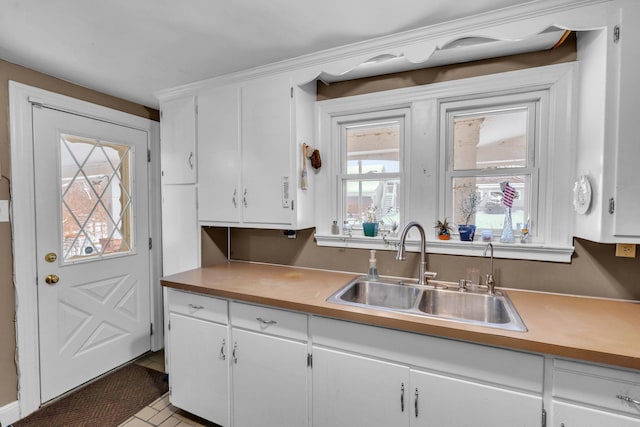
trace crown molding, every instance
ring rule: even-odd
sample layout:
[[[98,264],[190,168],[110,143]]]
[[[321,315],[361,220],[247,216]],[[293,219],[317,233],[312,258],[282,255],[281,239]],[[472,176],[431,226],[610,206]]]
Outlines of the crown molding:
[[[486,37],[498,40],[520,40],[539,33],[553,26],[564,29],[585,30],[598,28],[606,26],[606,9],[613,0],[540,0],[468,17],[329,49],[277,62],[211,78],[155,92],[154,94],[161,102],[187,95],[193,95],[202,89],[226,85],[257,78],[266,78],[272,75],[287,72],[292,75],[292,84],[303,84],[313,81],[323,72],[334,74],[344,73],[365,62],[380,55],[404,56],[411,62],[422,62],[427,60],[436,49],[462,37]]]

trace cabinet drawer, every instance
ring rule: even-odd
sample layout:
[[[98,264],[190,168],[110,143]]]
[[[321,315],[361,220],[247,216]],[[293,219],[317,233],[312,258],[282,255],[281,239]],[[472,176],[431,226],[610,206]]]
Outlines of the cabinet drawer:
[[[307,315],[288,311],[253,305],[235,302],[230,302],[230,316],[232,326],[269,334],[303,341],[307,341]]]
[[[170,312],[178,313],[192,317],[224,324],[228,324],[227,305],[227,301],[203,295],[172,289],[168,289],[168,306]]]
[[[553,395],[554,399],[563,399],[587,404],[602,408],[640,416],[640,405],[624,399],[632,399],[640,402],[640,372],[585,364],[560,360],[555,360],[554,365],[554,372]]]

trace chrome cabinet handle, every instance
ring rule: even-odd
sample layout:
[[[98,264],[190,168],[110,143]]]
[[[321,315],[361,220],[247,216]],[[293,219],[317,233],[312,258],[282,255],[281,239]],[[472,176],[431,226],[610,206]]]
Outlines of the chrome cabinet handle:
[[[237,364],[237,341],[234,345],[232,352],[232,357],[234,364]]]
[[[248,206],[247,201],[247,190],[245,187],[243,195],[243,204],[245,208]]]
[[[415,416],[417,419],[418,415],[418,403],[419,395],[418,388],[416,388],[415,391],[415,399],[414,404]]]
[[[232,197],[232,201],[234,208],[237,208],[237,203],[236,199],[237,193],[237,189],[234,189],[233,195]]]
[[[188,159],[188,163],[191,170],[195,169],[194,168],[194,164],[193,161],[194,153],[192,152],[190,152]]]
[[[404,412],[404,400],[405,390],[404,383],[401,383],[401,393],[400,400],[401,412]]]
[[[631,403],[635,405],[640,405],[640,401],[632,398],[629,396],[617,395],[616,397],[619,399],[623,400],[623,401]]]
[[[277,321],[273,320],[266,320],[261,317],[257,317],[256,320],[258,320],[261,324],[266,325],[273,325],[277,324]]]
[[[225,346],[226,342],[223,338],[220,350],[220,357],[222,360],[226,360],[226,355],[224,351],[225,350]]]
[[[204,308],[204,306],[198,305],[196,305],[189,303],[188,306],[191,310],[196,311]]]

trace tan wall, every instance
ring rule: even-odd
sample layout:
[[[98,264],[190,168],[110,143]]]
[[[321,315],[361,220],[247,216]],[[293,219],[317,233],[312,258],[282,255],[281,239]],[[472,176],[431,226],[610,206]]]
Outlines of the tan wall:
[[[580,239],[574,239],[575,251],[571,263],[562,263],[501,259],[493,261],[497,286],[529,290],[611,298],[640,300],[640,287],[637,282],[640,275],[640,258],[615,258],[615,245],[595,243]],[[298,231],[296,239],[288,239],[281,230],[231,229],[231,259],[343,271],[366,274],[368,267],[369,250],[316,246],[312,229]],[[489,258],[427,254],[427,270],[437,272],[439,279],[456,282],[466,277],[468,268],[478,268],[483,276],[490,270]],[[395,250],[377,252],[379,274],[406,277],[417,277],[419,258],[418,253],[408,253],[406,262],[395,261]],[[205,227],[203,235],[203,249],[209,255],[203,256],[203,265],[211,265],[225,261],[226,245],[226,230]]]
[[[11,80],[94,103],[154,120],[159,121],[159,111],[78,86],[11,63],[0,60],[0,167],[2,174],[0,181],[0,200],[6,200],[10,198],[9,188],[10,166],[9,98],[8,85]],[[11,230],[10,223],[0,223],[0,407],[17,400],[17,377],[15,359],[15,306],[12,276],[13,267]]]

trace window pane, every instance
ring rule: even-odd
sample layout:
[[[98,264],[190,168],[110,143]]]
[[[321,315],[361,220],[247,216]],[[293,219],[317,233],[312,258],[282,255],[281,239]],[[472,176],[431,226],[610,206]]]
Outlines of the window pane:
[[[467,114],[458,115],[453,118],[453,170],[526,167],[528,108],[518,108],[471,115]]]
[[[346,127],[346,174],[383,173],[398,173],[400,169],[400,121],[378,123]]]
[[[344,220],[348,222],[354,228],[361,228],[361,223],[368,220],[369,212],[375,216],[375,221],[381,221],[388,225],[398,224],[400,212],[399,202],[400,188],[400,179],[388,179],[386,180],[348,180],[344,182],[345,187],[344,192],[346,196],[343,202],[345,211]]]
[[[62,134],[60,138],[61,178],[62,238],[63,258],[65,262],[99,258],[110,254],[128,252],[132,251],[133,247],[131,226],[132,216],[131,179],[130,175],[132,154],[129,146],[106,142],[94,139]]]
[[[501,182],[506,181],[516,190],[516,194],[511,211],[513,228],[517,230],[517,224],[528,222],[529,212],[528,202],[530,191],[530,180],[528,176],[504,176],[500,177],[475,177],[453,178],[452,195],[454,218],[456,224],[466,224],[469,215],[469,224],[475,224],[478,229],[486,229],[501,230],[504,223],[505,207],[502,202]],[[475,206],[475,213],[469,211],[471,206]]]

